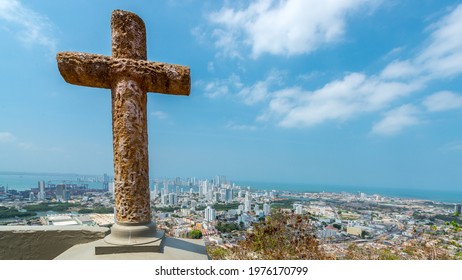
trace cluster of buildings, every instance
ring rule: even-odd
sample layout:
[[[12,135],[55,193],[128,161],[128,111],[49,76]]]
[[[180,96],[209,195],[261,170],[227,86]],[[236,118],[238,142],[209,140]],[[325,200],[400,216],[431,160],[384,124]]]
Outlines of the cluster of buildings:
[[[217,240],[222,243],[222,233],[218,230],[224,225],[235,232],[240,231],[239,235],[243,236],[252,223],[256,222],[270,214],[271,201],[276,198],[276,192],[252,192],[248,189],[228,182],[225,176],[218,176],[211,180],[198,180],[194,178],[183,181],[178,178],[174,180],[155,181],[151,196],[152,204],[156,210],[157,225],[171,235],[177,237],[183,237],[193,230],[200,230],[206,242]]]
[[[225,176],[218,176],[212,179],[200,180],[195,178],[152,180],[151,198],[153,213],[158,227],[174,237],[187,237],[189,232],[199,230],[205,242],[225,247],[235,246],[237,242],[244,239],[247,231],[252,229],[253,224],[260,221],[271,214],[271,207],[283,208],[297,215],[308,215],[314,233],[327,251],[337,256],[345,253],[350,244],[380,248],[391,248],[396,251],[404,250],[407,245],[415,241],[427,240],[445,248],[452,254],[462,254],[462,231],[457,226],[461,221],[462,204],[457,205],[420,200],[392,198],[376,195],[341,193],[295,193],[280,191],[251,190],[250,187],[242,187],[228,181]],[[103,188],[98,190],[91,190],[84,184],[47,184],[43,181],[39,181],[37,187],[25,192],[0,189],[0,206],[12,206],[19,209],[23,206],[46,201],[75,203],[77,209],[98,207],[113,207],[113,183],[105,176]],[[114,221],[114,214],[97,214],[93,213],[79,214],[72,212],[66,213],[45,213],[37,219],[37,224],[50,225],[90,225],[110,226]]]
[[[462,222],[460,218],[460,204],[441,203],[423,200],[391,198],[375,195],[340,193],[306,193],[304,194],[292,194],[296,197],[308,200],[303,203],[298,203],[293,205],[294,214],[310,215],[313,229],[326,250],[334,256],[343,256],[347,251],[351,244],[366,248],[385,249],[395,253],[403,258],[413,258],[405,252],[410,252],[409,247],[414,244],[423,244],[422,246],[433,246],[446,251],[449,256],[459,256],[462,252],[462,232],[459,227]]]

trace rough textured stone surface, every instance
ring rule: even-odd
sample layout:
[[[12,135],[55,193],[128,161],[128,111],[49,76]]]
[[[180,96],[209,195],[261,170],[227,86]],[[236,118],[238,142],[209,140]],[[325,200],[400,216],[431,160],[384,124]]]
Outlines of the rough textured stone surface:
[[[111,88],[112,96],[114,171],[114,181],[116,220],[117,224],[148,224],[151,220],[150,212],[148,152],[147,119],[146,107],[147,101],[146,92],[151,91],[169,94],[189,95],[190,89],[190,71],[188,67],[162,63],[146,62],[146,35],[144,22],[136,15],[127,11],[115,10],[111,18],[112,40],[112,57],[82,53],[64,52],[57,54],[57,60],[60,73],[67,82],[78,85],[103,88]]]
[[[147,60],[146,33],[144,22],[136,14],[126,11],[116,10],[112,12],[111,21],[112,43],[112,56],[118,58],[130,58],[138,60]]]
[[[189,95],[190,91],[190,69],[184,66],[164,63],[144,61],[125,58],[120,58],[116,59],[112,57],[78,52],[59,52],[57,56],[58,67],[61,74],[66,82],[76,85],[110,89],[119,77],[130,77],[138,80],[142,88],[149,92],[155,92],[167,94],[182,95]]]
[[[51,260],[74,245],[86,243],[101,239],[108,233],[109,229],[101,227],[79,226],[2,226],[0,229],[0,260]]]
[[[120,79],[116,85],[112,90],[113,134],[114,168],[114,185],[116,216],[116,221],[123,223],[148,223],[150,220],[150,200],[148,174],[149,174],[148,159],[148,150],[147,117],[146,108],[147,98],[146,94],[135,81],[128,79]]]

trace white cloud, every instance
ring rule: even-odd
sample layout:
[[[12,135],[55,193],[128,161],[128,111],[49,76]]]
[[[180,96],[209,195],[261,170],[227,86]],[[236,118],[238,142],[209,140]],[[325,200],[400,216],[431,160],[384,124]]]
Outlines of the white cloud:
[[[453,76],[462,73],[462,40],[459,39],[462,37],[462,3],[440,20],[434,24],[427,28],[431,32],[428,39],[424,45],[424,49],[413,58],[403,61],[397,60],[392,62],[381,72],[381,77],[391,79],[408,79],[418,76],[424,79],[429,80],[444,78]]]
[[[0,142],[10,142],[14,140],[15,140],[15,136],[12,133],[8,132],[0,132]]]
[[[42,45],[54,52],[56,45],[56,39],[51,34],[52,25],[49,19],[24,6],[17,0],[0,0],[0,24],[4,23],[8,24],[8,28],[3,28],[10,30],[16,34],[19,40],[21,40],[26,46],[30,47],[36,44]]]
[[[245,9],[223,8],[219,11],[210,15],[209,20],[221,27],[212,31],[216,39],[215,46],[231,57],[240,57],[239,47],[243,44],[251,48],[252,57],[256,58],[265,53],[277,55],[293,55],[309,53],[323,45],[338,42],[345,33],[345,22],[348,16],[363,8],[375,7],[380,1],[358,0],[326,0],[322,1],[288,0],[278,1],[274,0],[259,0],[248,5]]]
[[[423,105],[427,108],[428,111],[433,112],[443,111],[460,108],[462,107],[462,95],[458,94],[448,91],[441,91],[429,96],[423,101]]]
[[[153,111],[155,112],[151,112],[151,116],[152,116],[160,120],[166,119],[168,116],[167,114],[161,111]]]
[[[244,87],[239,91],[238,96],[245,104],[250,105],[266,100],[270,95],[269,88],[276,84],[280,84],[284,73],[277,71],[272,70],[265,80],[256,82],[255,84],[248,87]]]
[[[462,3],[435,24],[430,28],[428,39],[423,42],[421,50],[411,57],[403,59],[397,58],[375,74],[368,74],[357,72],[345,74],[342,78],[331,81],[316,89],[306,89],[300,86],[283,85],[283,79],[272,78],[273,72],[268,77],[249,86],[240,85],[237,96],[247,105],[259,103],[265,104],[263,111],[257,118],[258,121],[270,121],[282,127],[309,127],[329,121],[345,121],[365,114],[380,113],[394,107],[399,107],[386,113],[384,119],[373,126],[373,133],[384,135],[395,134],[406,128],[419,123],[419,111],[416,105],[406,105],[400,106],[409,95],[427,88],[429,83],[462,74],[462,12]],[[255,24],[269,13],[275,13],[274,21],[276,30],[279,25],[277,14],[285,10],[287,5],[302,5],[301,2],[282,1],[277,5],[270,1],[258,1],[244,10],[224,9],[215,15],[216,21],[228,27],[232,34],[238,30],[248,35],[247,42],[253,47],[254,55],[274,51],[256,48],[255,38],[249,35],[250,25]],[[448,92],[440,92],[425,99],[423,104],[428,111],[439,111],[461,107],[461,95]],[[281,53],[290,53],[294,50],[285,49],[285,44],[275,40],[274,44],[282,48]],[[230,81],[213,86],[221,86],[227,94],[231,92],[229,85]],[[402,48],[392,50],[393,56],[400,55]],[[340,11],[343,16],[348,9]],[[356,1],[357,6],[364,2]],[[270,27],[270,35],[274,32]],[[218,18],[219,13],[222,17]]]
[[[401,106],[386,113],[384,118],[373,126],[372,131],[373,133],[383,135],[392,135],[396,134],[400,132],[405,128],[415,125],[419,123],[418,115],[419,111],[415,106],[408,104]]]
[[[407,60],[408,61],[394,61],[386,66],[384,70],[382,72],[380,76],[385,79],[400,79],[411,78],[417,76],[421,70],[417,67],[411,62]]]
[[[240,90],[243,86],[238,75],[232,74],[229,78],[225,79],[218,79],[211,82],[203,83],[205,82],[199,82],[203,87],[205,96],[211,98],[223,97],[229,94],[231,91]]]
[[[261,120],[275,120],[281,127],[299,127],[316,125],[329,120],[346,120],[361,114],[381,111],[398,102],[403,98],[419,90],[426,88],[430,81],[462,73],[462,61],[455,67],[449,62],[452,58],[459,63],[458,57],[462,55],[462,34],[459,34],[462,29],[462,5],[460,5],[435,25],[430,37],[423,50],[413,58],[405,60],[396,60],[390,63],[382,70],[378,76],[359,73],[349,73],[339,80],[335,80],[314,91],[305,90],[299,87],[293,87],[280,90],[271,95],[272,97],[265,112],[256,119]],[[373,130],[380,134],[392,134],[417,122],[416,114],[411,114],[411,107],[405,106],[396,112],[400,114],[396,117],[389,115],[381,122],[375,125]],[[460,107],[460,96],[452,93],[442,92],[425,100],[424,104],[429,111],[445,110]]]
[[[418,67],[422,67],[429,72],[432,77],[449,77],[462,72],[462,40],[459,39],[462,38],[462,3],[430,28],[433,32],[431,33],[430,38],[425,48],[414,61]]]
[[[417,82],[411,84],[389,81],[384,81],[377,77],[369,77],[360,73],[350,73],[341,80],[332,81],[316,91],[305,91],[299,87],[287,88],[274,93],[267,109],[263,115],[259,116],[259,120],[277,119],[279,125],[285,127],[296,127],[311,126],[319,124],[329,120],[347,120],[361,113],[374,112],[389,106],[392,102],[417,90],[421,85]]]

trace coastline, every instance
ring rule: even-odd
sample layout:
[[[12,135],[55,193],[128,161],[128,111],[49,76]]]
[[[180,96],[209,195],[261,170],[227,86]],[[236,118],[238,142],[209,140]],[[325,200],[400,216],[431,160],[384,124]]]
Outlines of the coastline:
[[[454,204],[455,203],[462,203],[462,190],[434,189],[423,189],[412,188],[355,186],[341,185],[315,184],[287,183],[259,182],[255,181],[235,180],[234,183],[243,188],[249,187],[254,190],[274,190],[282,192],[311,193],[320,193],[324,192],[335,193],[340,193],[344,192],[352,194],[356,194],[363,193],[367,195],[377,195],[387,197],[406,199],[427,200],[437,202]],[[73,173],[56,173],[6,172],[2,171],[0,174],[0,187],[7,187],[18,191],[22,191],[37,187],[38,181],[58,183],[69,183],[88,184],[90,188],[103,189],[102,175],[85,175]]]

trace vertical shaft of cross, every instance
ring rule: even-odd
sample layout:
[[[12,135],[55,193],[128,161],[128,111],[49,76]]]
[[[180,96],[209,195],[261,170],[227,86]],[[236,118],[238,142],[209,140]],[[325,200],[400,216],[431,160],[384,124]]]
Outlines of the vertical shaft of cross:
[[[117,224],[146,224],[151,223],[149,185],[147,115],[146,109],[147,103],[147,91],[143,87],[143,81],[139,80],[134,76],[127,76],[125,72],[124,75],[112,77],[112,114],[113,136],[114,166],[114,185],[116,220]],[[143,21],[133,13],[114,11],[111,19],[112,41],[112,55],[116,58],[124,58],[142,60],[147,59],[145,27]]]
[[[179,65],[147,61],[146,38],[146,32],[144,23],[136,14],[126,11],[114,10],[111,18],[112,40],[112,57],[78,52],[61,52],[57,54],[58,68],[65,81],[76,85],[111,89],[112,97],[112,110],[114,169],[115,215],[116,222],[111,229],[111,234],[105,237],[105,242],[112,245],[121,245],[124,252],[132,250],[137,251],[140,247],[128,249],[128,247],[149,244],[150,250],[155,248],[159,249],[165,232],[156,230],[155,222],[151,221],[150,204],[147,117],[147,92],[154,92],[179,95],[189,95],[191,83],[189,67]]]

